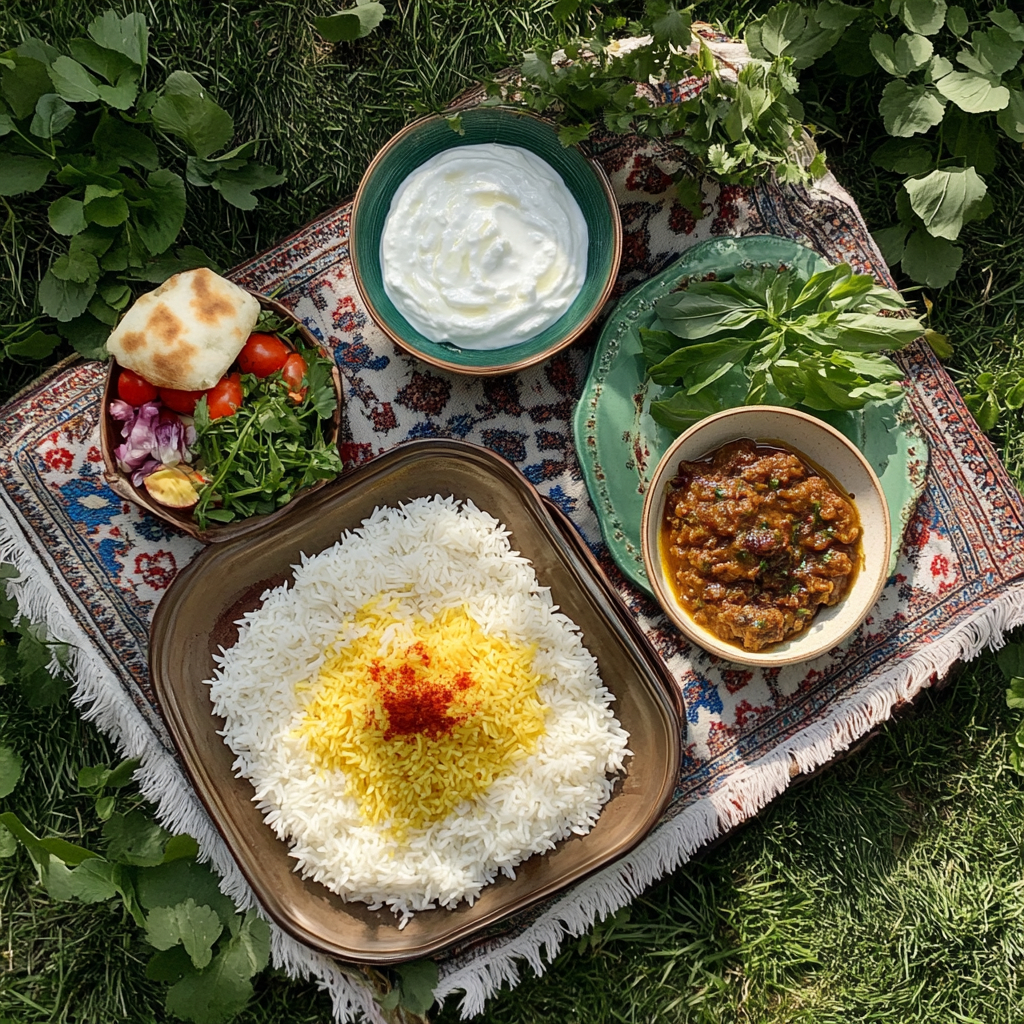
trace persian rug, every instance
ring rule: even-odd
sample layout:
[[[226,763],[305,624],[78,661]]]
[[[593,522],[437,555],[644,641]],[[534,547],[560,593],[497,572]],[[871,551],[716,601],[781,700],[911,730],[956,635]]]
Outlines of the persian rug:
[[[1024,620],[1024,504],[930,348],[920,343],[899,354],[911,406],[932,448],[926,487],[906,536],[897,568],[868,620],[848,643],[811,663],[765,672],[727,665],[686,644],[651,601],[628,583],[608,557],[576,458],[570,423],[593,347],[593,337],[516,376],[471,378],[439,372],[396,349],[370,321],[354,288],[348,256],[349,205],[342,205],[234,271],[234,280],[288,304],[333,353],[345,381],[344,460],[350,468],[414,437],[461,438],[503,455],[570,517],[667,664],[686,702],[682,765],[672,805],[640,847],[599,874],[441,955],[439,998],[459,992],[464,1015],[477,1014],[502,983],[515,984],[524,963],[540,974],[566,941],[628,902],[715,837],[750,817],[787,787],[794,776],[826,763],[956,663],[1002,642],[1004,632]],[[71,647],[75,703],[129,755],[143,759],[137,778],[167,829],[190,832],[241,908],[256,904],[253,895],[183,773],[155,702],[146,666],[149,623],[162,595],[200,545],[118,498],[103,481],[98,428],[105,365],[77,361],[51,370],[0,412],[0,555],[23,574],[11,587],[23,612]],[[661,144],[609,135],[591,147],[613,181],[626,236],[617,296],[663,269],[689,247],[712,236],[782,235],[814,248],[831,262],[846,261],[888,285],[893,283],[853,201],[830,175],[807,188],[763,182],[752,189],[703,181],[705,215],[697,220],[674,197],[675,152]],[[271,960],[294,976],[310,977],[330,992],[338,1020],[381,1017],[362,974],[302,946],[275,927]],[[664,101],[676,101],[701,83],[661,87]]]

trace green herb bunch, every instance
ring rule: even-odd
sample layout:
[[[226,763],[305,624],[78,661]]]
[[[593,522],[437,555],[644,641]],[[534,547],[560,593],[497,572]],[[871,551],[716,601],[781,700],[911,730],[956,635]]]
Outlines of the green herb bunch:
[[[796,268],[784,270],[774,267],[741,271],[730,280],[690,281],[683,289],[660,300],[655,306],[661,330],[640,330],[648,377],[656,384],[681,388],[675,395],[651,403],[651,415],[665,426],[680,431],[707,415],[738,405],[767,404],[792,407],[798,405],[818,411],[859,409],[870,401],[899,397],[903,373],[881,350],[899,350],[924,332],[919,320],[903,316],[905,304],[897,292],[877,286],[869,275],[854,274],[846,263],[809,276]]]
[[[195,416],[197,464],[211,479],[203,488],[193,516],[202,528],[211,521],[226,522],[268,513],[288,503],[297,492],[321,480],[333,479],[343,470],[337,447],[326,438],[323,422],[331,420],[337,407],[337,396],[333,386],[333,362],[312,350],[299,350],[308,367],[303,382],[305,393],[299,402],[294,401],[279,371],[261,379],[252,374],[241,375],[242,405],[233,415],[210,420],[205,396],[196,405]]]
[[[984,177],[997,167],[997,138],[1000,133],[1016,144],[1024,143],[1024,24],[1015,12],[1004,7],[990,11],[985,19],[972,24],[962,6],[947,6],[946,0],[877,0],[864,8],[828,0],[811,7],[785,2],[745,30],[750,51],[766,59],[789,56],[798,70],[829,56],[839,73],[854,79],[881,71],[891,79],[881,89],[877,107],[889,138],[873,153],[873,164],[902,178],[895,200],[897,223],[874,234],[889,265],[899,264],[911,279],[938,289],[954,279],[962,259],[962,248],[955,244],[965,224],[988,217],[993,212]]]
[[[804,182],[825,173],[824,156],[819,153],[807,167],[800,159],[800,145],[804,132],[802,106],[796,96],[797,84],[788,55],[750,61],[737,75],[725,72],[703,40],[691,32],[691,7],[681,8],[662,0],[647,0],[644,16],[632,22],[618,16],[600,19],[589,37],[565,37],[538,43],[526,56],[515,83],[490,83],[492,102],[516,103],[560,122],[559,136],[564,146],[581,142],[597,130],[639,135],[670,142],[688,154],[693,175],[710,173],[729,183],[749,183],[772,171],[784,182]],[[695,98],[676,104],[655,103],[638,84],[673,82],[689,77],[706,78],[706,85]],[[680,198],[697,217],[702,216],[700,187],[694,177],[679,178]],[[580,2],[560,0],[555,14],[567,18],[575,14]]]
[[[175,70],[158,88],[148,81],[148,25],[141,12],[121,17],[109,10],[89,23],[86,37],[70,40],[69,55],[34,37],[0,56],[0,198],[41,192],[55,237],[54,258],[39,284],[36,299],[44,314],[57,321],[59,332],[85,355],[105,355],[104,342],[139,282],[158,283],[177,271],[210,263],[195,246],[172,251],[186,216],[186,183],[180,173],[161,164],[168,153],[184,165],[185,177],[192,186],[215,188],[227,202],[246,210],[257,206],[255,190],[284,181],[274,168],[253,162],[254,141],[220,153],[234,138],[234,122],[190,73]],[[49,356],[58,339],[38,329],[19,340],[19,355]]]

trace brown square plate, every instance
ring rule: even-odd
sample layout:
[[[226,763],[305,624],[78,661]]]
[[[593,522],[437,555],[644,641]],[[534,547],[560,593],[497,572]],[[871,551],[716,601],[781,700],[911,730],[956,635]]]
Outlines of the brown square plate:
[[[543,899],[607,865],[636,846],[658,820],[673,793],[680,760],[680,702],[678,690],[567,519],[540,496],[513,466],[485,449],[457,441],[424,440],[407,443],[294,504],[290,514],[266,529],[207,548],[179,575],[157,608],[151,633],[150,670],[164,717],[196,790],[262,905],[281,928],[311,947],[350,961],[385,964],[427,956]],[[262,820],[249,781],[232,776],[233,754],[218,734],[224,721],[214,715],[206,681],[214,672],[213,652],[237,639],[236,619],[257,605],[264,590],[289,578],[301,552],[315,554],[336,542],[344,530],[355,528],[378,507],[439,493],[469,500],[499,518],[511,532],[511,546],[531,560],[540,583],[551,588],[553,599],[581,628],[585,645],[597,659],[604,684],[615,694],[614,712],[630,735],[631,758],[591,833],[565,840],[544,856],[533,856],[517,868],[515,879],[502,878],[486,887],[473,906],[418,912],[402,931],[393,912],[347,901],[296,873],[289,849]]]

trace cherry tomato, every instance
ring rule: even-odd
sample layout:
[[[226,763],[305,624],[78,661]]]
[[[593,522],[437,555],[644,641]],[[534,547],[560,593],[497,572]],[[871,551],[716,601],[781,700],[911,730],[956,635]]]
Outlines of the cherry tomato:
[[[210,420],[232,416],[242,404],[243,397],[239,374],[235,373],[223,378],[215,386],[206,392]]]
[[[148,402],[154,401],[158,396],[158,389],[139,375],[128,369],[122,369],[117,382],[117,389],[118,397],[129,404],[136,407]]]
[[[307,370],[307,364],[299,353],[290,353],[281,369],[283,379],[288,388],[290,394],[301,393],[302,383]]]
[[[263,378],[282,368],[289,356],[289,349],[280,339],[273,335],[262,333],[252,333],[238,356],[238,365],[243,373],[251,373],[259,378]]]
[[[195,391],[159,388],[159,397],[167,407],[178,413],[188,415],[194,414],[196,402],[206,393],[201,390]]]

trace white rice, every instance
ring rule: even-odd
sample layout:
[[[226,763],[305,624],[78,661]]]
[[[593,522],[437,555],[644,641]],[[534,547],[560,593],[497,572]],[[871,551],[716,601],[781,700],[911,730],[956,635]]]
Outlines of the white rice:
[[[289,843],[299,871],[347,899],[390,908],[405,922],[415,911],[473,901],[500,872],[514,878],[514,868],[529,856],[546,852],[571,834],[585,834],[593,827],[628,753],[628,737],[607,705],[614,699],[599,678],[596,661],[583,645],[576,625],[553,605],[548,588],[540,587],[530,563],[509,548],[508,536],[497,520],[471,504],[439,496],[414,500],[399,508],[378,508],[355,532],[346,532],[339,543],[294,567],[294,583],[267,591],[260,608],[245,615],[236,644],[217,658],[218,667],[210,685],[214,708],[227,722],[222,736],[236,755],[235,771],[253,782],[256,804],[278,836]],[[347,795],[344,773],[315,766],[299,729],[315,688],[298,695],[295,685],[316,679],[330,649],[333,654],[352,638],[339,638],[340,623],[382,592],[398,598],[397,616],[431,618],[446,608],[463,607],[487,634],[538,646],[533,667],[542,679],[537,695],[550,709],[535,750],[481,794],[461,804],[443,820],[406,830],[400,842],[383,826],[367,824],[354,797]]]

